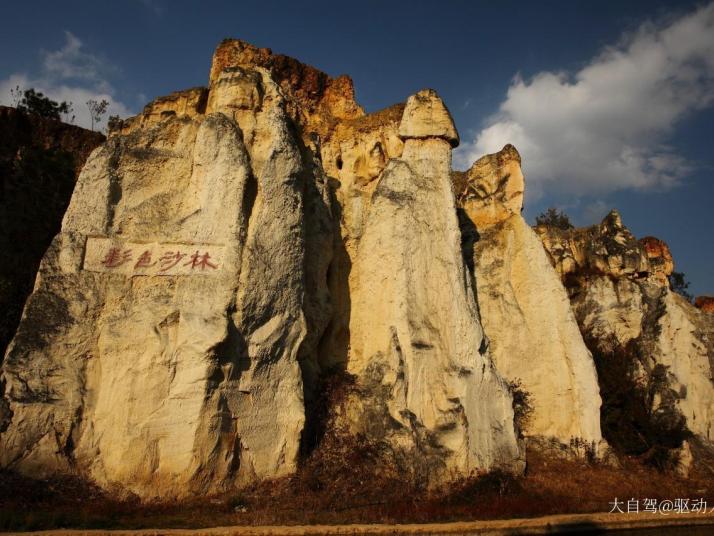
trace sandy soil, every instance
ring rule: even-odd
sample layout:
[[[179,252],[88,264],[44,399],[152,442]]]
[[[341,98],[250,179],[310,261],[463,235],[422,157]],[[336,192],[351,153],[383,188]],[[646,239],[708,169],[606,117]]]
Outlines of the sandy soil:
[[[620,530],[625,529],[638,529],[654,527],[678,527],[711,525],[714,533],[714,513],[700,514],[672,514],[668,515],[644,513],[634,514],[621,514],[584,514],[547,516],[538,518],[446,523],[439,524],[369,525],[264,526],[222,527],[203,529],[155,529],[107,531],[103,530],[55,530],[27,533],[1,533],[5,534],[27,534],[61,536],[99,535],[103,534],[137,536],[181,535],[202,536],[255,536],[278,535],[292,536],[359,535],[486,535],[491,536],[502,535],[570,533],[586,532],[598,529]]]

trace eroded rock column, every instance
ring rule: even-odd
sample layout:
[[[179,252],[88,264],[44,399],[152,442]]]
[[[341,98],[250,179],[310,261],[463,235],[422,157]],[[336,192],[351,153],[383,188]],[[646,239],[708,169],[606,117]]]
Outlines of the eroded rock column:
[[[570,307],[568,296],[539,239],[521,215],[524,190],[524,179],[520,166],[520,156],[513,146],[507,145],[502,151],[480,158],[458,182],[459,205],[463,208],[462,223],[466,246],[465,255],[473,261],[481,317],[496,367],[509,381],[518,383],[530,396],[533,413],[524,431],[527,435],[553,438],[562,443],[597,448],[601,440],[600,419],[600,399],[597,377],[592,357],[585,345]]]
[[[347,368],[357,379],[357,393],[350,398],[346,416],[352,430],[385,441],[396,453],[407,453],[411,470],[422,474],[430,483],[494,468],[519,469],[520,454],[514,429],[512,401],[509,391],[488,357],[469,278],[463,262],[453,190],[450,181],[451,149],[459,142],[449,113],[434,91],[424,90],[408,99],[399,131],[405,145],[401,158],[390,160],[374,191],[353,268],[352,314],[350,324],[351,345]]]

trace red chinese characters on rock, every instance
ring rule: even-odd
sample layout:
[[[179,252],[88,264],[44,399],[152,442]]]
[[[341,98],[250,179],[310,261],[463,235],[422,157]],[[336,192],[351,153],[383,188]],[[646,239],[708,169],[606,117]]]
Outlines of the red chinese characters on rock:
[[[141,255],[137,261],[134,267],[135,269],[140,268],[149,268],[157,264],[157,261],[151,262],[152,258],[152,254],[150,250],[145,250]]]
[[[218,269],[218,265],[210,260],[212,255],[207,251],[202,254],[197,250],[190,256],[188,262],[183,263],[182,266],[188,266],[192,270],[198,270],[203,271],[208,268],[214,270]],[[159,261],[161,264],[160,272],[166,272],[179,264],[184,258],[188,257],[188,253],[183,253],[179,251],[169,251],[162,256]]]
[[[171,251],[165,253],[159,260],[161,267],[159,271],[161,272],[165,272],[169,270],[178,264],[187,254],[177,251],[175,252]]]
[[[105,267],[110,268],[115,268],[120,266],[131,260],[132,250],[125,250],[123,251],[119,248],[111,248],[107,253],[105,257],[101,262]]]
[[[192,251],[190,245],[182,247],[169,245],[130,243],[121,244],[111,243],[106,239],[94,239],[93,244],[88,246],[88,255],[85,259],[85,268],[89,266],[88,270],[120,273],[128,275],[169,275],[174,276],[198,274],[209,274],[219,270],[223,251],[222,247],[216,246],[217,250],[199,248]],[[101,240],[105,241],[102,248],[94,253],[92,246]]]
[[[208,252],[206,252],[202,255],[200,255],[198,250],[191,256],[191,260],[183,266],[190,266],[192,270],[198,268],[204,271],[207,267],[213,269],[217,269],[217,265],[210,262],[209,259],[211,258]]]

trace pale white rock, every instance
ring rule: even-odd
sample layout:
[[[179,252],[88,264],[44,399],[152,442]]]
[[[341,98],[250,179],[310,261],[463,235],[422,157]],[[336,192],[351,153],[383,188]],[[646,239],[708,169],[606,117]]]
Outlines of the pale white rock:
[[[635,282],[627,278],[615,279],[605,276],[594,276],[590,277],[587,288],[582,295],[576,298],[576,311],[578,312],[581,329],[586,333],[603,342],[612,340],[623,346],[632,340],[640,337],[642,333],[642,325],[645,314],[644,297],[640,286]]]
[[[433,131],[418,130],[410,137],[412,117],[421,117],[420,110],[405,112],[400,132],[407,133],[401,158],[390,159],[373,193],[352,270],[355,283],[351,292],[350,349],[346,370],[357,378],[356,394],[351,398],[345,415],[352,430],[382,440],[398,453],[407,453],[411,470],[425,475],[432,483],[495,468],[520,471],[523,462],[514,430],[512,400],[506,384],[496,371],[486,351],[471,284],[460,251],[460,236],[450,175],[452,137],[441,124]],[[432,93],[427,91],[428,113],[443,106]]]
[[[531,398],[533,413],[524,433],[529,436],[552,437],[565,444],[575,442],[598,448],[602,439],[600,425],[600,398],[597,376],[592,357],[585,345],[570,306],[568,296],[539,239],[520,214],[523,200],[524,184],[518,152],[509,144],[501,152],[481,158],[461,179],[459,203],[462,208],[462,231],[465,237],[465,254],[474,267],[481,318],[495,364],[499,372],[510,381],[519,382]]]
[[[234,69],[215,79],[210,91],[207,114],[167,115],[115,136],[94,152],[81,174],[62,227],[42,263],[37,282],[3,366],[5,397],[13,417],[0,438],[0,465],[34,476],[69,471],[86,475],[105,487],[151,499],[227,490],[255,480],[282,476],[294,472],[305,418],[302,365],[315,360],[317,342],[331,312],[325,280],[334,238],[327,185],[301,147],[284,107],[283,95],[265,69]],[[172,276],[108,270],[100,273],[82,269],[85,244],[90,237],[105,237],[127,244],[149,243],[221,248],[221,269],[210,277],[192,274],[188,268]]]
[[[582,331],[600,351],[607,353],[635,348],[624,353],[637,361],[633,363],[635,379],[643,385],[651,384],[656,370],[666,379],[666,385],[659,385],[651,408],[653,412],[663,412],[670,416],[678,414],[685,418],[688,429],[705,440],[713,441],[714,389],[712,366],[714,359],[714,320],[670,289],[667,277],[674,268],[669,249],[663,242],[651,237],[638,241],[624,225],[618,213],[613,210],[600,224],[580,229],[560,230],[544,227],[536,228],[555,266],[569,287],[572,307]],[[681,454],[687,458],[686,448]]]
[[[437,136],[449,142],[453,148],[459,145],[459,137],[450,114],[443,102],[434,90],[425,89],[409,97],[405,107],[402,121],[399,130],[399,136],[404,139],[428,139]]]
[[[687,421],[687,426],[690,431],[710,441],[714,440],[714,387],[711,364],[714,354],[710,354],[711,340],[707,346],[707,340],[711,333],[705,334],[700,329],[699,321],[703,315],[684,299],[670,291],[666,291],[662,299],[664,310],[657,323],[658,328],[653,357],[656,362],[667,367],[673,377],[669,385],[682,396],[678,401],[678,408]]]

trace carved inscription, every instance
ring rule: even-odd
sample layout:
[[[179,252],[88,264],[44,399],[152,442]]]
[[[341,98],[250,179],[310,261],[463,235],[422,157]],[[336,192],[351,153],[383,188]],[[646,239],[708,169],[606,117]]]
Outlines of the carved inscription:
[[[130,276],[141,275],[153,276],[162,275],[173,276],[214,275],[221,271],[224,253],[224,246],[196,244],[139,243],[107,238],[89,237],[86,242],[84,262],[83,266],[85,270],[97,272],[118,273]]]

